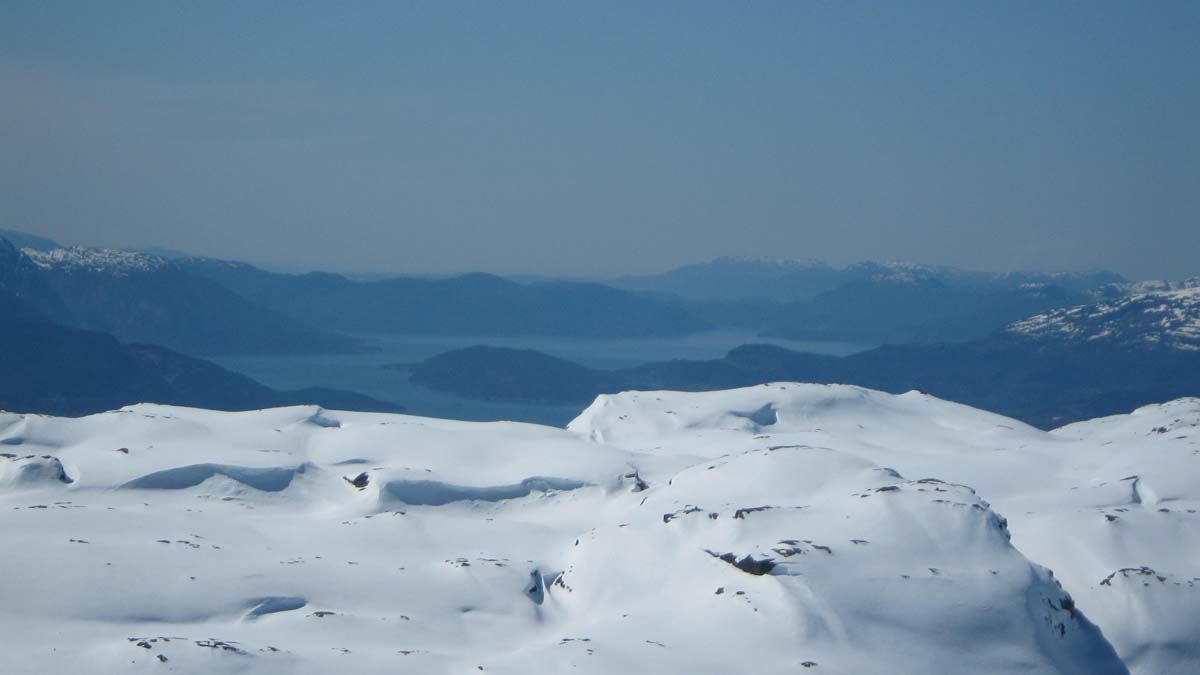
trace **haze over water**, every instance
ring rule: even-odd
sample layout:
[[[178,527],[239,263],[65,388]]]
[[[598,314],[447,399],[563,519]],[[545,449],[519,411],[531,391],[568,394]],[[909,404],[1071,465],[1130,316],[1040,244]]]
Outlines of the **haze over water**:
[[[512,403],[477,400],[437,391],[410,382],[403,365],[415,363],[446,351],[481,344],[539,351],[597,369],[630,368],[651,361],[719,358],[733,348],[746,343],[768,343],[803,351],[839,355],[856,353],[872,346],[838,342],[817,342],[758,337],[733,331],[719,331],[676,337],[629,339],[594,339],[539,337],[515,338],[456,336],[390,335],[360,336],[377,351],[359,354],[248,356],[213,357],[212,361],[278,389],[298,389],[317,386],[338,388],[366,394],[403,405],[409,414],[479,421],[507,420],[532,422],[562,426],[579,414],[583,404]]]

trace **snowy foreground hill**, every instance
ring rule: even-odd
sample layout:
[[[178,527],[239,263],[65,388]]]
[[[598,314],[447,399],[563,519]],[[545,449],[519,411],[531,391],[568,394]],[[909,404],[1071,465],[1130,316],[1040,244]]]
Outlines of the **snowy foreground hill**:
[[[1140,673],[1153,675],[1200,672],[1200,402],[1184,399],[1044,432],[1007,418],[912,392],[896,396],[854,387],[782,383],[710,393],[634,392],[598,398],[567,430],[516,423],[474,423],[296,407],[241,413],[143,405],[77,419],[0,413],[0,673],[569,673]]]

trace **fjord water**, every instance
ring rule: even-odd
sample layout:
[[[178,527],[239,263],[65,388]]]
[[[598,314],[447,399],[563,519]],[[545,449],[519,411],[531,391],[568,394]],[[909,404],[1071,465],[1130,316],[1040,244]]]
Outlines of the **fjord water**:
[[[759,337],[747,332],[717,331],[667,338],[592,339],[578,338],[413,335],[355,335],[371,346],[373,351],[355,354],[321,354],[274,356],[224,356],[211,359],[224,367],[244,374],[276,389],[299,389],[309,387],[330,387],[357,392],[401,404],[409,414],[474,421],[512,420],[563,426],[579,413],[579,404],[518,403],[475,400],[429,389],[411,382],[406,366],[449,350],[478,345],[487,345],[539,351],[595,369],[620,369],[652,361],[719,358],[734,347],[750,343],[771,343],[794,350],[845,356],[875,346],[840,342],[814,342]]]

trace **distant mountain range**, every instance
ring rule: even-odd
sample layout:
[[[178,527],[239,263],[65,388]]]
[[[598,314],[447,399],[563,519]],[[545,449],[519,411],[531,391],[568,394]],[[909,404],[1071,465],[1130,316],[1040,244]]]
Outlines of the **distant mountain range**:
[[[110,335],[57,325],[13,293],[0,289],[0,401],[0,410],[75,416],[108,410],[143,401],[226,410],[246,410],[277,406],[315,403],[326,407],[361,410],[398,411],[402,407],[354,393],[323,389],[309,389],[301,391],[277,391],[211,363],[154,345],[123,344]]]
[[[722,258],[653,275],[615,279],[608,284],[557,280],[513,280],[483,273],[441,278],[404,277],[365,279],[327,273],[288,274],[267,271],[245,263],[195,257],[163,249],[163,255],[127,250],[64,248],[43,238],[12,232],[27,248],[0,250],[0,278],[21,276],[23,285],[8,290],[38,297],[37,306],[60,323],[113,334],[122,340],[155,343],[196,355],[346,352],[362,348],[361,343],[345,334],[404,334],[607,338],[679,336],[711,329],[733,329],[770,337],[869,344],[960,342],[983,337],[1013,321],[1048,310],[1085,304],[1101,292],[1123,294],[1129,284],[1115,273],[990,273],[908,263],[859,263],[839,268],[817,261]],[[5,273],[4,266],[25,268]]]
[[[1055,310],[1015,322],[987,337],[959,344],[889,345],[845,357],[797,352],[770,345],[748,345],[734,349],[721,359],[705,361],[678,360],[652,363],[620,371],[597,371],[544,355],[481,346],[445,353],[415,366],[412,376],[415,382],[464,395],[499,400],[531,400],[553,402],[585,402],[597,394],[628,389],[716,390],[772,381],[794,381],[855,384],[893,392],[919,389],[944,398],[995,410],[1048,429],[1075,420],[1129,410],[1150,402],[1200,394],[1200,283],[1191,283],[1066,310]]]
[[[685,300],[700,301],[734,301],[754,299],[776,302],[789,302],[809,299],[818,294],[860,277],[834,268],[823,262],[812,260],[780,260],[761,258],[739,258],[726,256],[703,263],[689,264],[658,274],[621,277],[607,281],[613,286],[630,290],[676,296]]]
[[[901,262],[880,263],[868,261],[837,268],[821,261],[730,257],[726,256],[703,263],[685,265],[660,274],[620,277],[607,282],[618,288],[668,295],[691,301],[730,301],[765,300],[777,303],[794,303],[812,300],[825,293],[851,283],[869,281],[880,283],[940,282],[943,286],[980,291],[1012,290],[1027,284],[1052,285],[1068,291],[1085,292],[1100,285],[1124,282],[1124,278],[1114,272],[983,272],[950,267]]]
[[[1011,288],[995,284],[968,286],[931,276],[904,277],[886,276],[853,281],[820,294],[811,300],[778,306],[762,335],[804,340],[827,340],[879,344],[959,342],[983,337],[1010,322],[1051,309],[1085,304],[1091,300],[1089,295],[1060,286],[1038,282],[1027,282]]]
[[[153,343],[190,354],[268,354],[347,352],[362,348],[358,341],[284,316],[256,304],[203,277],[192,274],[174,262],[157,256],[107,249],[18,249],[8,240],[0,236],[0,288],[24,300],[49,319],[67,326],[112,334],[121,341]]]
[[[520,283],[489,274],[471,274],[441,279],[402,277],[373,281],[356,281],[340,275],[316,272],[298,275],[267,272],[251,265],[204,258],[177,260],[180,267],[283,315],[349,331],[379,333],[506,336],[543,335],[593,338],[675,336],[715,327],[684,308],[641,295],[593,283],[559,281]]]
[[[0,231],[1,366],[6,374],[0,407],[73,415],[141,400],[219,408],[248,408],[302,401],[362,409],[394,409],[392,404],[334,391],[278,392],[189,355],[342,353],[363,348],[353,333],[453,335],[606,338],[679,336],[705,330],[735,328],[770,336],[886,345],[846,357],[821,356],[764,345],[744,345],[713,361],[661,361],[623,370],[599,371],[537,352],[478,347],[438,355],[411,369],[417,383],[478,398],[584,404],[598,393],[626,389],[717,389],[775,380],[852,383],[894,392],[916,388],[1047,426],[1124,410],[1147,402],[1200,393],[1200,282],[1130,282],[1113,273],[990,273],[905,263],[861,263],[839,268],[818,262],[722,258],[656,275],[618,279],[612,284],[546,280],[515,281],[483,273],[441,278],[354,279],[332,273],[282,274],[238,262],[114,249],[65,248],[43,237]]]
[[[869,343],[897,343],[963,341],[985,336],[1008,323],[1046,310],[1087,303],[1095,289],[1125,282],[1116,273],[986,273],[916,265],[864,263],[837,269],[818,263],[788,263],[726,259],[686,267],[658,276],[616,280],[625,290],[595,283],[556,281],[517,282],[492,275],[474,274],[438,279],[405,277],[361,282],[330,273],[282,274],[261,270],[251,265],[204,258],[175,260],[180,267],[285,316],[353,332],[498,336],[545,335],[592,338],[674,336],[710,329],[737,329],[784,338]],[[773,284],[788,291],[772,295],[756,292]],[[807,299],[784,302],[780,299],[800,295]]]
[[[1018,272],[993,273],[900,262],[884,263],[864,262],[839,268],[818,262],[723,257],[706,263],[684,266],[663,274],[615,279],[612,284],[671,299],[695,315],[717,325],[749,329],[761,335],[802,340],[856,342],[865,344],[964,341],[983,337],[1010,322],[1051,309],[1088,303],[1097,289],[1126,283],[1124,278],[1112,272],[1048,273]]]

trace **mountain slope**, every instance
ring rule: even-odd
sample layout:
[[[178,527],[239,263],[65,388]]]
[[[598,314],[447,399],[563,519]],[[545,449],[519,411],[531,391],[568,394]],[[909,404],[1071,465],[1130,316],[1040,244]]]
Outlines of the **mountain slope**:
[[[376,410],[398,410],[398,406],[353,393],[319,389],[289,392],[272,390],[244,376],[223,369],[211,363],[151,345],[124,345],[109,335],[58,326],[17,303],[15,311],[0,312],[0,372],[4,373],[0,396],[0,410],[68,415],[88,414],[145,401],[230,410],[240,410],[301,403],[317,403]],[[14,306],[10,294],[0,293],[0,310]]]
[[[70,311],[57,294],[50,286],[41,269],[4,237],[0,235],[0,294],[9,294],[40,316],[54,316],[62,319],[70,317]]]
[[[0,228],[0,238],[8,240],[15,248],[20,249],[28,248],[45,251],[62,248],[63,246],[52,240],[47,238],[22,232]]]
[[[8,242],[0,239],[0,285],[42,310],[49,317],[63,324],[112,334],[123,341],[154,343],[191,354],[345,352],[359,348],[357,341],[289,319],[253,303],[215,283],[189,273],[172,262],[156,256],[105,249],[65,249],[16,251]]]
[[[1140,292],[1096,304],[1053,310],[1015,323],[1005,329],[1006,335],[1045,343],[1056,343],[1074,346],[1101,344],[1116,348],[1135,349],[1149,347],[1160,347],[1171,350],[1200,351],[1200,279],[1193,279],[1175,287]]]
[[[605,374],[601,371],[586,368],[580,365],[535,351],[481,346],[475,346],[426,359],[412,374],[412,382],[437,388],[439,383],[451,381],[461,383],[456,391],[477,398],[488,398],[492,392],[503,391],[505,400],[533,402],[586,402],[595,397],[596,392],[604,388]],[[538,378],[522,377],[522,372],[537,372]]]
[[[1200,541],[1200,398],[1148,406],[1129,414],[1087,421],[1045,433],[1012,420],[914,392],[893,396],[854,387],[777,383],[739,390],[690,394],[674,392],[631,392],[599,399],[568,427],[617,447],[654,447],[660,455],[692,454],[699,448],[718,448],[729,457],[710,462],[719,471],[728,461],[767,446],[783,452],[848,455],[891,468],[903,476],[926,478],[913,485],[897,481],[898,491],[872,492],[865,502],[917,489],[948,508],[964,508],[954,493],[965,485],[1006,519],[1015,546],[1033,560],[1050,567],[1079,610],[1097,623],[1133,672],[1148,675],[1193,673],[1200,653],[1200,640],[1193,628],[1200,619],[1200,574],[1194,554]],[[806,476],[788,473],[787,478],[803,486]],[[962,664],[950,672],[978,672]],[[986,562],[976,569],[989,575]]]

